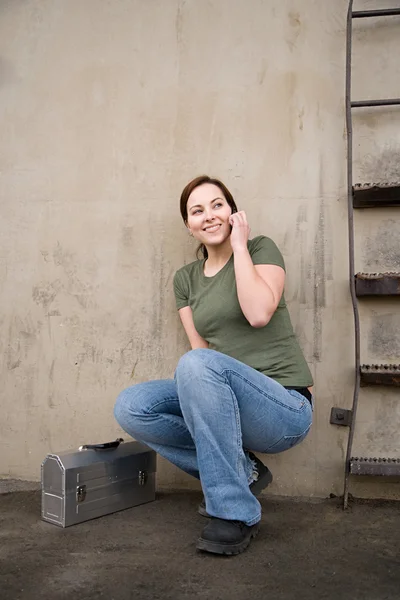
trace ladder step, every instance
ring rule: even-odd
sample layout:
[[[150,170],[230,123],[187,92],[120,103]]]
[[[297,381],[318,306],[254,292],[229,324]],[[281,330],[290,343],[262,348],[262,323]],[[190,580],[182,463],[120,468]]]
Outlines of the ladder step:
[[[391,183],[376,183],[356,184],[353,188],[353,208],[359,208],[386,207],[400,207],[400,182],[393,182]]]
[[[387,296],[400,295],[400,273],[390,272],[384,273],[357,273],[355,276],[355,284],[356,294],[358,297],[367,296]]]
[[[395,98],[391,99],[379,99],[371,100],[351,101],[351,108],[375,107],[388,106],[396,106],[400,105],[400,98]]]
[[[352,11],[352,18],[378,17],[385,16],[393,16],[400,15],[400,8],[393,8],[391,9],[380,9],[376,10],[356,11]]]
[[[350,473],[354,475],[384,476],[400,476],[400,459],[392,458],[352,458],[350,460]]]
[[[369,385],[379,385],[400,386],[400,364],[386,364],[382,365],[364,364],[360,366],[360,383],[362,387]]]

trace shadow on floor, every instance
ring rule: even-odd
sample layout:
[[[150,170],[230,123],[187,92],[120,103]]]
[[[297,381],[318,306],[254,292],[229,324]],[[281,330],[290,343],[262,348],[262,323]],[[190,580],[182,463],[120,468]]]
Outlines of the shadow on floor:
[[[344,513],[337,499],[314,503],[262,498],[263,515],[261,532],[244,554],[229,558],[197,553],[194,542],[206,522],[195,510],[202,496],[195,492],[176,492],[160,493],[155,502],[64,529],[40,521],[40,491],[30,490],[0,494],[0,600],[57,600],[66,599],[91,600],[102,598],[109,600],[229,600],[334,600],[400,600],[400,504],[385,502],[356,502]]]

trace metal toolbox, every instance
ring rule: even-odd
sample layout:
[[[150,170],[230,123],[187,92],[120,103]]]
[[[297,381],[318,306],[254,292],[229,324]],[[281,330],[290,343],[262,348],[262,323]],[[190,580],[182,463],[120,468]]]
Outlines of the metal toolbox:
[[[121,438],[115,441],[103,444],[81,446],[79,450],[46,455],[41,467],[42,501],[42,519],[59,526],[66,527],[121,510],[155,500],[156,453],[145,445],[138,442],[124,443]]]

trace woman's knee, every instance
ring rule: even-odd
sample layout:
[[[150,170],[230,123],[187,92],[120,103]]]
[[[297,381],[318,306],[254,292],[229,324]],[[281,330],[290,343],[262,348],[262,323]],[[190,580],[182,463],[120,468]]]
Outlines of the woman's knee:
[[[144,403],[142,384],[137,384],[122,391],[117,397],[114,408],[114,417],[121,427],[125,429],[127,424],[131,426],[133,421],[145,412],[145,401]]]
[[[121,427],[125,427],[124,426],[127,416],[128,411],[129,413],[129,408],[131,405],[131,399],[132,395],[129,391],[133,389],[129,388],[122,391],[118,396],[115,403],[114,408],[114,417]]]
[[[135,431],[143,427],[148,427],[149,420],[157,413],[164,410],[167,412],[175,410],[175,403],[178,403],[175,383],[171,380],[155,380],[136,384],[122,391],[117,398],[114,409],[114,416],[118,423],[128,432]]]
[[[199,349],[195,349],[188,352],[181,357],[176,368],[176,375],[178,378],[182,376],[185,377],[189,376],[190,377],[201,375],[208,366],[215,351],[208,349],[201,348]]]

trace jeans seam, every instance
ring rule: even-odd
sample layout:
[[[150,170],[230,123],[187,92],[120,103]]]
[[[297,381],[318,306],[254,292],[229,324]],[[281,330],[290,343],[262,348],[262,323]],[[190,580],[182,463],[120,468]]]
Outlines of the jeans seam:
[[[163,397],[163,399],[159,402],[158,403],[153,405],[151,410],[145,410],[145,408],[143,409],[143,413],[146,414],[151,415],[158,414],[152,409],[154,409],[160,406],[161,405],[165,404],[166,401],[173,400],[176,398],[172,396],[173,397]]]
[[[271,401],[293,412],[298,414],[302,412],[302,407],[306,405],[306,398],[301,406],[301,410],[293,408],[281,402],[277,399],[259,388],[246,378],[242,376],[242,375],[231,369],[227,368],[223,370],[223,373],[229,372],[233,375],[235,375],[254,389],[262,395],[267,398]]]
[[[314,407],[312,402],[308,402],[307,398],[304,397],[300,409],[296,409],[289,406],[281,402],[275,397],[270,395],[247,379],[247,378],[231,368],[227,367],[222,367],[221,371],[218,371],[214,368],[212,362],[210,365],[210,358],[205,362],[205,366],[218,376],[224,376],[225,373],[231,373],[235,375],[245,382],[254,389],[262,395],[280,406],[294,413],[299,414],[303,412],[303,408],[309,403],[313,413]],[[288,394],[291,390],[288,390],[282,386]],[[205,350],[209,352],[215,352],[212,350]],[[260,372],[261,375],[267,376]],[[176,371],[174,376],[176,379]]]
[[[147,413],[136,413],[132,412],[129,416],[133,416],[137,422],[141,422],[144,425],[146,425],[146,417],[149,417],[158,419],[162,418],[163,415],[156,413],[149,412]],[[185,434],[189,431],[186,425],[184,426],[177,422],[173,422],[168,425],[175,427],[178,432],[178,430]],[[169,444],[164,444],[167,445]]]
[[[206,364],[207,367],[217,375],[224,377],[225,373],[230,373],[233,375],[235,375],[265,397],[277,404],[290,411],[298,414],[303,411],[288,406],[258,387],[251,382],[245,377],[239,373],[234,370],[230,368],[223,367],[221,371],[217,371],[211,364]],[[306,398],[304,398],[304,402],[302,403],[301,407],[306,406]]]
[[[232,401],[234,409],[235,417],[236,428],[237,438],[237,449],[236,468],[239,475],[240,472],[240,457],[241,449],[243,452],[242,437],[240,417],[240,412],[237,400],[235,395],[224,373],[224,372],[219,375],[224,377],[226,385],[227,385],[230,391]],[[213,372],[217,373],[216,371]]]
[[[308,434],[309,430],[311,429],[312,423],[310,423],[306,429],[301,433],[297,435],[291,436],[283,435],[280,439],[270,446],[265,450],[265,453],[267,453],[272,449],[278,445],[282,440],[298,439]],[[290,447],[293,447],[297,444],[294,444],[294,445]]]

